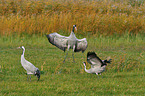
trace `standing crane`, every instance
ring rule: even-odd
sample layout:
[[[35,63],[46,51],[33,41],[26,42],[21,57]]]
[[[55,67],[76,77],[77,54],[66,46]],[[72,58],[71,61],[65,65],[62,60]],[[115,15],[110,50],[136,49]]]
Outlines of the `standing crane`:
[[[105,60],[101,60],[95,53],[96,52],[88,52],[87,55],[87,61],[90,65],[91,63],[91,68],[87,70],[86,67],[86,62],[83,62],[84,66],[84,70],[88,73],[96,74],[96,75],[100,74],[105,71],[105,69],[107,65],[107,63],[111,63],[111,61],[112,59],[107,60],[109,61]]]
[[[31,74],[35,74],[33,75],[37,76],[39,82],[40,76],[40,72],[38,68],[37,68],[31,63],[25,59],[24,54],[25,50],[24,46],[22,46],[17,48],[22,49],[23,49],[23,51],[21,57],[21,63],[23,67],[27,72],[28,77],[27,78],[28,81],[30,77],[30,82],[31,80]]]
[[[77,31],[76,25],[73,25],[73,28],[69,37],[63,36],[55,32],[56,33],[53,33],[46,35],[48,39],[49,42],[53,45],[57,47],[65,52],[67,48],[67,52],[63,62],[65,62],[65,60],[68,54],[69,49],[73,49],[72,58],[73,56],[73,62],[75,62],[74,57],[74,52],[77,52],[82,51],[82,53],[86,50],[87,46],[87,42],[86,38],[81,39],[77,39],[74,33],[74,29],[76,29]]]

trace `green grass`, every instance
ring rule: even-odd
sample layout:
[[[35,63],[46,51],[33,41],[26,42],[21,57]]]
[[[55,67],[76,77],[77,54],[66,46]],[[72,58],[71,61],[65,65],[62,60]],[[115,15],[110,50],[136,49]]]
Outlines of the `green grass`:
[[[45,36],[39,36],[35,35],[31,36],[26,35],[19,37],[16,36],[0,37],[0,96],[10,95],[14,96],[19,95],[17,96],[24,95],[31,96],[36,95],[38,96],[43,95],[47,96],[64,95],[69,96],[67,95],[76,96],[97,96],[104,95],[109,96],[107,95],[113,96],[111,95],[122,96],[127,95],[141,96],[145,95],[145,85],[144,81],[145,77],[144,78],[145,70],[145,49],[144,44],[145,46],[145,40],[144,35],[139,35],[133,36],[126,34],[122,36],[111,36],[105,37],[101,36],[97,37],[89,35],[90,36],[85,36],[88,41],[88,46],[87,50],[83,53],[75,53],[75,59],[76,63],[74,63],[71,54],[71,49],[65,63],[62,62],[65,56],[65,53],[59,49],[55,47],[50,44]],[[86,60],[86,55],[88,51],[95,51],[101,59],[105,59],[109,57],[112,58],[112,63],[108,65],[106,70],[98,79],[98,76],[84,72],[82,62]],[[41,77],[39,82],[35,76],[31,76],[32,80],[31,82],[27,81],[27,77],[26,72],[21,65],[20,61],[20,57],[22,52],[22,50],[16,48],[23,45],[26,49],[25,54],[25,58],[32,63],[41,70]],[[85,37],[83,36],[75,35],[79,38]],[[87,64],[87,68],[91,68],[89,64]]]

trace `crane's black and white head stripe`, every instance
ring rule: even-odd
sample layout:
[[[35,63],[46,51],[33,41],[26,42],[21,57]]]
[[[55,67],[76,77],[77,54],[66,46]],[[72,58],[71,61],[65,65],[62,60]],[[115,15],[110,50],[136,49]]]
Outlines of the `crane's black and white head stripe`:
[[[76,25],[73,25],[73,27],[76,27]]]
[[[86,66],[86,62],[83,62],[84,66]]]
[[[20,46],[22,47],[17,47],[24,50],[25,50],[24,46]]]
[[[77,32],[77,28],[76,25],[73,25],[73,29],[72,32],[74,32],[74,28]]]
[[[18,47],[18,49],[22,49],[23,50],[22,55],[25,51],[25,50],[24,46],[20,46],[22,47]]]

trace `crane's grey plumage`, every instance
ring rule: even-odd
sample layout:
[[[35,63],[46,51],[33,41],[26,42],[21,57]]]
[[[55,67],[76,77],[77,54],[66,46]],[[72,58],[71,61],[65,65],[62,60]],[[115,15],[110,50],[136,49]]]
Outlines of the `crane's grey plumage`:
[[[31,63],[25,59],[24,54],[25,53],[25,49],[24,46],[18,47],[19,48],[23,49],[23,51],[21,56],[21,63],[23,67],[27,71],[27,75],[30,75],[30,76],[28,76],[28,79],[29,79],[29,77],[30,77],[30,80],[31,80],[31,74],[34,74],[35,76],[37,76],[38,80],[40,79],[40,72],[39,69],[37,68]]]
[[[111,59],[107,61],[108,60],[102,60],[94,53],[96,52],[88,52],[87,55],[87,61],[90,65],[91,63],[91,68],[87,70],[86,68],[86,64],[87,63],[83,62],[84,66],[84,70],[88,73],[92,73],[97,75],[100,74],[105,71],[105,69],[107,65],[107,63],[111,63]]]
[[[48,35],[46,35],[48,39],[49,42],[53,45],[57,47],[65,52],[67,48],[67,51],[68,51],[70,50],[68,49],[73,49],[73,52],[77,52],[81,51],[84,52],[86,50],[87,46],[87,42],[86,38],[81,39],[77,39],[74,33],[74,29],[78,30],[76,29],[76,25],[73,25],[73,28],[71,33],[69,37],[63,36],[55,32],[56,33],[52,33]],[[65,60],[68,54],[68,52],[67,52],[64,60],[63,62],[65,62]],[[72,54],[73,58],[73,62],[74,60],[74,53]]]

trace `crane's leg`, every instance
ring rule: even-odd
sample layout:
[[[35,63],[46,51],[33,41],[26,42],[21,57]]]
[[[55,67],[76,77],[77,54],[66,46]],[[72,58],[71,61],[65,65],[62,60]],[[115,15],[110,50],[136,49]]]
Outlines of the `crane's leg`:
[[[75,64],[74,56],[75,44],[73,47],[73,54],[72,52],[73,61]]]
[[[63,63],[65,63],[65,60],[68,54],[68,53],[70,46],[69,44],[68,47],[66,55],[64,61],[63,59]]]
[[[31,82],[31,75],[29,75],[30,80]]]
[[[100,74],[102,77],[103,79],[103,76],[101,74],[100,72]]]
[[[75,64],[74,56],[74,52],[72,53],[73,61]]]
[[[99,79],[98,73],[95,74],[98,76]]]
[[[27,82],[29,79],[29,75],[27,73]]]
[[[65,59],[64,58],[63,63],[65,63],[65,60],[67,56],[68,54],[68,50],[65,57]]]
[[[30,78],[30,74],[27,74],[27,80],[28,82]]]
[[[29,81],[29,78],[31,82],[31,75],[29,74],[27,74],[27,81]]]

